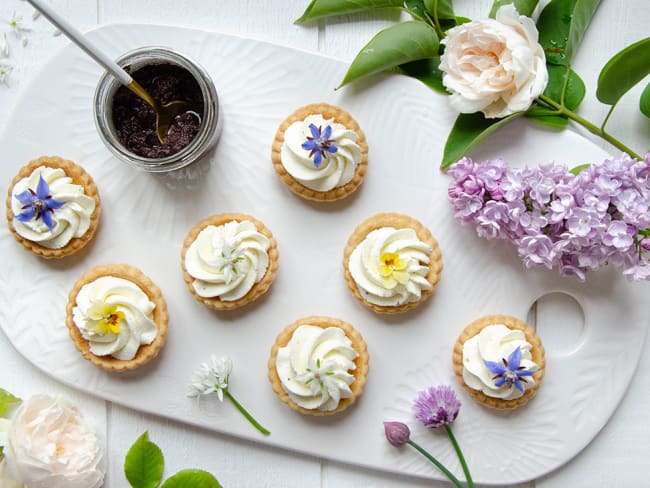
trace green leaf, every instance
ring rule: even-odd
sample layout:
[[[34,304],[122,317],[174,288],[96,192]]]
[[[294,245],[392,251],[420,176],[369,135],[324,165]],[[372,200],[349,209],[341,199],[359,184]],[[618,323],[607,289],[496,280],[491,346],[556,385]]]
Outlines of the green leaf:
[[[450,0],[424,0],[424,4],[426,9],[432,17],[437,9],[437,15],[438,19],[442,19],[455,20],[455,16],[452,1]]]
[[[547,63],[562,65],[569,65],[601,0],[552,0],[543,10],[537,22],[537,27],[539,31],[539,41],[545,51]]]
[[[537,5],[539,0],[494,0],[489,16],[491,18],[495,18],[496,13],[501,6],[509,4],[514,4],[516,9],[519,14],[530,17],[534,11]]]
[[[457,118],[447,139],[443,154],[443,159],[441,165],[441,169],[446,169],[452,164],[464,156],[471,149],[477,145],[489,135],[494,132],[499,128],[523,114],[523,112],[518,112],[499,119],[486,119],[481,112],[470,114],[460,114]]]
[[[404,4],[404,0],[312,0],[300,18],[294,21],[295,24],[302,24],[330,16],[342,15],[374,9],[383,8],[402,8]]]
[[[579,165],[569,170],[569,172],[575,175],[577,175],[583,170],[589,167],[591,165],[588,163],[580,165]]]
[[[576,110],[584,98],[586,92],[586,88],[584,82],[578,74],[566,66],[548,65],[549,82],[544,92],[545,95],[573,111]]]
[[[164,467],[164,460],[163,455],[159,447],[154,443],[149,441],[148,432],[145,431],[135,442],[129,450],[126,456],[124,466],[125,476],[133,488],[154,488],[158,487],[162,479]]]
[[[211,474],[203,470],[191,469],[186,469],[180,471],[173,476],[166,480],[162,487],[163,488],[222,488],[216,478]]]
[[[426,11],[425,4],[424,0],[404,0],[404,5],[408,11],[416,19],[420,20],[425,21],[426,17],[425,13]]]
[[[599,75],[596,94],[597,98],[603,103],[610,105],[615,105],[622,96],[630,89],[638,83],[650,73],[650,36],[625,48],[611,58],[602,69]]]
[[[646,117],[650,118],[650,82],[645,88],[641,96],[640,101],[640,110]]]
[[[437,57],[439,44],[438,37],[434,30],[425,23],[416,21],[409,21],[396,24],[381,31],[359,52],[351,64],[339,88],[355,80],[410,62],[423,59]]]
[[[438,68],[440,61],[439,59],[425,59],[403,64],[390,70],[393,72],[411,77],[420,81],[430,88],[444,94],[449,94],[442,83],[442,73]]]
[[[13,395],[5,390],[0,388],[0,417],[3,417],[6,413],[9,406],[13,404],[20,403],[21,399]]]

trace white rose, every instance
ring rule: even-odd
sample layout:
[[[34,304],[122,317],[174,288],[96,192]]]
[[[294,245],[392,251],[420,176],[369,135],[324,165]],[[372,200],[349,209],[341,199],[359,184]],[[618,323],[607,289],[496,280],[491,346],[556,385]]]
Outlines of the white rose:
[[[5,488],[24,488],[24,485],[21,483],[16,481],[10,474],[7,467],[6,460],[3,459],[0,463],[0,487]]]
[[[548,81],[548,75],[543,48],[538,44],[538,32],[534,23],[529,17],[519,16],[512,3],[498,9],[496,18],[470,22],[450,29],[442,42],[446,46],[439,67],[444,72],[443,83],[451,93],[451,105],[462,113],[483,112],[486,118],[500,118],[515,112],[527,110],[535,99],[544,91]]]
[[[102,449],[96,435],[89,427],[78,410],[61,399],[43,395],[37,395],[24,402],[17,410],[12,418],[4,450],[7,467],[12,479],[21,481],[28,488],[98,488],[103,484],[105,466]]]

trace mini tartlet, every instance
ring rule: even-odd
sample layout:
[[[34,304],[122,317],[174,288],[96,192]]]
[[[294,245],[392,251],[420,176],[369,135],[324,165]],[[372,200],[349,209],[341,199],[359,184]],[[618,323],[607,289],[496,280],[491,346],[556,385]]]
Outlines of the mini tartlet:
[[[437,241],[428,228],[412,217],[397,213],[380,213],[359,224],[349,238],[344,251],[343,263],[344,275],[348,288],[361,303],[377,313],[392,314],[410,310],[425,301],[435,290],[443,268],[442,255]]]
[[[25,249],[40,257],[47,259],[54,259],[68,256],[78,251],[88,244],[93,237],[97,228],[101,211],[100,197],[96,186],[91,176],[80,165],[56,156],[44,156],[31,161],[21,168],[10,184],[6,201],[6,215],[8,226],[14,237]]]
[[[75,283],[69,295],[66,310],[66,324],[75,346],[86,360],[108,371],[121,372],[135,369],[153,360],[160,352],[166,340],[169,316],[166,303],[160,289],[139,269],[127,264],[112,264],[98,266],[84,273]],[[114,354],[97,354],[96,347],[102,350],[115,349]],[[135,347],[135,352],[132,358],[120,359],[114,356],[132,355]]]
[[[202,220],[189,231],[183,243],[181,254],[181,263],[184,280],[190,293],[200,302],[210,308],[217,310],[233,310],[249,304],[267,292],[273,282],[278,269],[278,254],[277,243],[270,230],[260,221],[251,216],[238,213],[225,213],[211,216]]]
[[[325,103],[315,103],[298,108],[280,124],[273,141],[271,157],[273,165],[283,184],[297,195],[308,200],[323,202],[340,200],[355,192],[361,184],[367,171],[368,159],[368,148],[366,138],[358,123],[348,112],[337,106]]]
[[[369,367],[369,357],[366,344],[360,333],[350,324],[338,319],[322,316],[309,316],[298,320],[287,326],[278,335],[272,348],[268,363],[268,376],[273,389],[277,396],[292,409],[303,414],[318,416],[334,415],[350,407],[361,395],[366,384]],[[310,351],[298,353],[298,345],[310,344]]]
[[[463,330],[455,344],[452,356],[453,368],[459,382],[463,388],[476,402],[487,407],[500,410],[511,410],[524,405],[536,395],[545,373],[545,352],[539,337],[533,328],[518,318],[506,315],[488,315],[473,321]]]

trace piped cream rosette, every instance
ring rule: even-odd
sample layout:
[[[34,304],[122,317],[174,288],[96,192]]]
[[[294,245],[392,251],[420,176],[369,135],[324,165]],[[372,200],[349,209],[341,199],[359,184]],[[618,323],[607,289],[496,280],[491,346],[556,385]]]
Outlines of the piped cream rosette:
[[[71,337],[84,358],[109,371],[124,371],[133,369],[150,361],[158,355],[166,339],[168,323],[168,315],[166,303],[159,288],[145,275],[135,267],[124,264],[97,266],[85,273],[75,284],[69,295],[66,311],[66,322]]]
[[[441,253],[436,240],[428,229],[415,219],[405,215],[393,213],[383,213],[370,218],[358,226],[349,239],[345,249],[343,262],[345,278],[349,288],[358,300],[371,309],[380,313],[394,313],[408,310],[416,306],[432,294],[439,280],[442,269]]]
[[[259,221],[251,216],[235,213],[215,215],[201,221],[190,231],[185,239],[181,255],[181,261],[185,282],[194,297],[208,307],[219,310],[236,309],[258,298],[268,290],[275,276],[278,266],[278,257],[277,244],[270,231]]]
[[[365,136],[356,120],[347,112],[339,107],[325,103],[317,103],[301,107],[287,117],[279,126],[272,147],[271,157],[275,169],[284,184],[294,193],[306,199],[316,201],[333,201],[341,199],[353,193],[361,184],[367,170],[368,150]]]
[[[92,239],[97,227],[101,209],[98,191],[92,178],[82,167],[71,161],[54,156],[45,156],[31,161],[19,171],[11,183],[6,202],[6,214],[9,227],[17,241],[26,249],[43,258],[59,258],[67,256],[81,249]],[[35,211],[32,218],[21,219],[20,216],[29,211],[29,206],[20,200],[20,196],[31,194]],[[41,209],[46,204],[37,197],[40,182],[47,191],[47,200],[57,204]],[[42,213],[47,213],[48,224]]]
[[[287,326],[278,336],[272,348],[268,364],[269,376],[273,389],[282,401],[301,413],[320,416],[338,413],[353,404],[361,394],[366,382],[368,370],[368,354],[366,344],[359,332],[346,322],[329,317],[314,316],[301,319]]]
[[[454,371],[460,383],[473,399],[487,407],[503,410],[514,409],[527,403],[537,392],[545,372],[545,353],[539,337],[534,330],[524,322],[514,317],[505,315],[490,315],[479,319],[471,323],[464,329],[454,347],[453,358]]]

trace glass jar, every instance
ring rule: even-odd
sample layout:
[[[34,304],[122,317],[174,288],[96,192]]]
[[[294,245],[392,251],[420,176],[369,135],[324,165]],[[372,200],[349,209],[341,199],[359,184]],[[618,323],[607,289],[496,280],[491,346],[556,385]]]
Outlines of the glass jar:
[[[219,138],[222,124],[217,93],[213,83],[206,70],[193,60],[171,49],[153,46],[140,48],[125,54],[115,62],[122,67],[129,66],[129,71],[133,73],[144,66],[160,64],[171,64],[187,70],[197,82],[201,90],[203,102],[203,115],[198,132],[188,145],[171,155],[159,158],[145,158],[126,149],[118,139],[113,120],[112,106],[115,93],[122,85],[114,76],[107,72],[100,79],[94,97],[94,118],[100,137],[109,150],[121,160],[137,168],[150,172],[166,172],[182,168],[196,161],[212,148]]]

